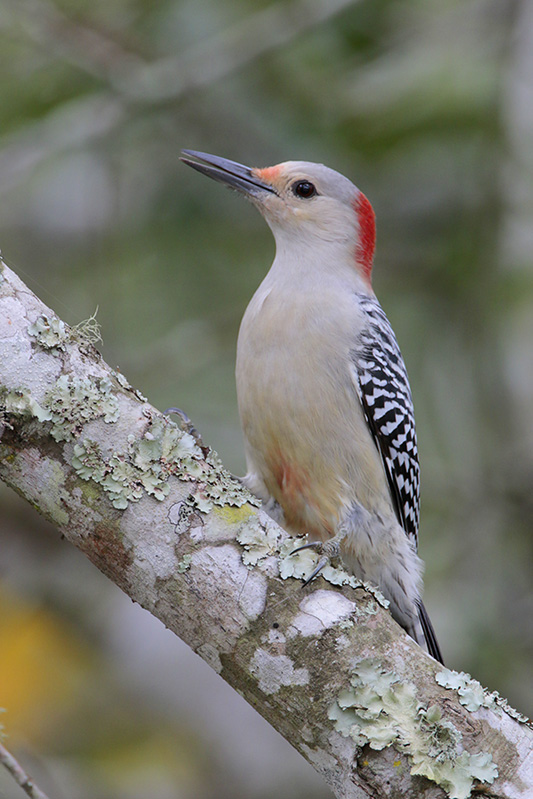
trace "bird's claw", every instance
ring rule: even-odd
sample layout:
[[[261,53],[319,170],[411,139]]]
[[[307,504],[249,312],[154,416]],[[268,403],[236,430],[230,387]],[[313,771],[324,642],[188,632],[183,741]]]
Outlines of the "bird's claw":
[[[313,548],[318,550],[322,546],[321,542],[312,542],[301,545],[290,552],[290,556],[291,556],[297,553],[306,549],[310,549]]]
[[[320,573],[325,566],[329,564],[330,560],[329,556],[323,556],[319,561],[315,568],[308,577],[304,580],[303,587],[305,587],[310,584],[315,577]]]
[[[339,542],[334,539],[324,542],[313,542],[307,543],[296,548],[290,553],[291,556],[301,551],[308,549],[314,549],[317,553],[322,555],[316,566],[310,575],[304,580],[303,587],[307,586],[322,570],[326,566],[330,563],[331,558],[338,556],[340,549]]]
[[[186,413],[177,407],[171,407],[162,412],[166,416],[173,414],[177,415],[180,418],[182,429],[191,434],[199,446],[203,446],[201,437]]]

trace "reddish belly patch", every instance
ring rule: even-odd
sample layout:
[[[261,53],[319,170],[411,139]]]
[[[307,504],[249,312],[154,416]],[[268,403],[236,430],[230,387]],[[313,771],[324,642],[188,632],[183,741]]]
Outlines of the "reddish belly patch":
[[[276,485],[271,487],[271,492],[283,509],[286,525],[292,532],[302,535],[308,534],[312,539],[320,539],[324,540],[332,534],[330,526],[326,523],[317,503],[317,498],[312,488],[309,476],[305,470],[294,465],[278,453],[276,457],[271,460],[271,472]]]

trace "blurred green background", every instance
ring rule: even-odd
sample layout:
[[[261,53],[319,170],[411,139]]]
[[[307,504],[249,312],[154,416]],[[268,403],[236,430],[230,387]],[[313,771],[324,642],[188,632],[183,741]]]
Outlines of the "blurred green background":
[[[533,587],[533,3],[486,0],[300,0],[293,2],[214,0],[3,0],[0,9],[0,244],[5,259],[46,303],[72,325],[98,311],[106,361],[117,367],[161,409],[175,404],[185,410],[231,471],[244,472],[233,375],[236,336],[243,309],[271,263],[274,247],[269,229],[251,205],[178,163],[180,147],[199,149],[259,167],[294,158],[324,162],[349,176],[368,195],[377,213],[379,237],[373,284],[400,340],[415,399],[422,470],[421,554],[426,562],[425,599],[449,667],[468,671],[524,712],[532,714]],[[173,799],[177,797],[330,797],[330,793],[308,765],[189,650],[117,590],[11,491],[0,489],[0,697],[8,744],[55,799]],[[0,771],[0,797],[16,799],[23,793]]]

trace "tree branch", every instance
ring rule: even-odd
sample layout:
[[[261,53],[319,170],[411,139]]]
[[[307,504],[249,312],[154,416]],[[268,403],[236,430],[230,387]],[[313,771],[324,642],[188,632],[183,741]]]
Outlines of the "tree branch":
[[[290,556],[295,544],[267,515],[192,431],[176,426],[141,397],[120,374],[110,369],[79,329],[66,326],[3,264],[0,276],[0,476],[45,515],[112,580],[183,639],[235,688],[320,772],[338,797],[465,797],[472,791],[494,797],[527,797],[533,789],[533,731],[526,720],[468,676],[443,669],[406,636],[384,608],[379,594],[332,567],[303,591],[298,580],[311,566],[312,552]]]
[[[13,777],[15,781],[31,799],[48,799],[47,795],[39,788],[28,774],[27,774],[19,763],[7,749],[0,742],[0,762],[10,773]]]

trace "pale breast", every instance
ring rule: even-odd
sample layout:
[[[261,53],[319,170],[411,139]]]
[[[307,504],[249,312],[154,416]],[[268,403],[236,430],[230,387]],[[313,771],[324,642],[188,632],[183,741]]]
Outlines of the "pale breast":
[[[341,516],[355,499],[371,510],[390,510],[390,498],[384,490],[383,468],[379,454],[368,430],[350,368],[350,350],[361,323],[356,304],[347,297],[339,301],[338,293],[323,291],[312,295],[276,296],[261,286],[246,311],[239,334],[236,375],[240,416],[247,445],[248,469],[260,475],[270,494],[282,505],[288,526],[298,532],[310,532],[314,537],[325,538],[332,535]]]

